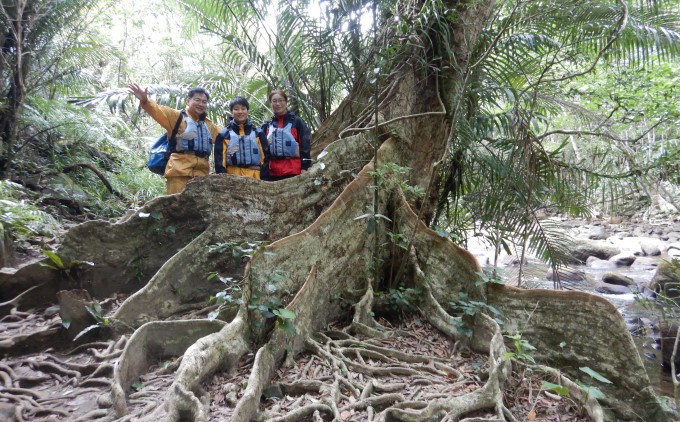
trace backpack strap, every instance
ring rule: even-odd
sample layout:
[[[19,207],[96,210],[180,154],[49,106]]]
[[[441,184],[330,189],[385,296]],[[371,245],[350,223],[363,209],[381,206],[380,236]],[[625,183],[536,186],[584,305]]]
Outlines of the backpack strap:
[[[185,110],[181,110],[179,116],[171,133],[171,135],[169,139],[168,140],[168,155],[176,150],[176,136],[180,126],[183,119],[186,114]]]

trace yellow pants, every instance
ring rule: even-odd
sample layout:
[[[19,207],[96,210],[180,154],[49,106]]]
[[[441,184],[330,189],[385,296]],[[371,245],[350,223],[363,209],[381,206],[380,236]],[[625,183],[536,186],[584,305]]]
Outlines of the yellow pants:
[[[170,158],[164,175],[166,179],[166,194],[172,194],[182,192],[190,179],[195,177],[206,176],[209,172],[209,162],[207,157],[198,157],[190,153],[173,153]]]
[[[166,193],[168,195],[182,192],[187,184],[193,177],[185,176],[179,176],[175,177],[166,177]]]

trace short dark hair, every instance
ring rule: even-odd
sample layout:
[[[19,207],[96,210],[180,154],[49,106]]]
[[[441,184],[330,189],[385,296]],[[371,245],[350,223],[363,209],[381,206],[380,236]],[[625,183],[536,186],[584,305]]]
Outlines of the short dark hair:
[[[205,95],[208,101],[210,97],[208,92],[203,88],[199,87],[193,87],[195,88],[191,88],[188,92],[187,99],[191,99],[194,95],[201,94]]]
[[[271,102],[272,95],[273,96],[277,94],[282,95],[286,102],[288,101],[288,98],[286,94],[283,90],[279,89],[274,89],[276,90],[271,91],[268,96],[268,100]]]
[[[229,105],[230,111],[233,111],[233,109],[236,105],[240,105],[245,107],[248,111],[249,109],[249,103],[244,97],[240,96],[237,96],[230,100]]]

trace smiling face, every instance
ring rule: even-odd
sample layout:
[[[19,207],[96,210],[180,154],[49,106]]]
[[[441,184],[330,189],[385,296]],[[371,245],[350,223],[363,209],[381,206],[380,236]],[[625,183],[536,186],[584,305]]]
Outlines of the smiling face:
[[[207,109],[208,99],[206,95],[201,93],[197,93],[187,100],[187,109],[193,114],[199,116],[205,113]]]
[[[271,106],[273,111],[276,116],[281,116],[286,114],[287,110],[287,101],[284,96],[279,93],[274,93],[270,98]]]
[[[235,122],[240,125],[241,124],[245,123],[248,117],[248,108],[240,104],[235,104],[237,105],[234,105],[231,111]]]

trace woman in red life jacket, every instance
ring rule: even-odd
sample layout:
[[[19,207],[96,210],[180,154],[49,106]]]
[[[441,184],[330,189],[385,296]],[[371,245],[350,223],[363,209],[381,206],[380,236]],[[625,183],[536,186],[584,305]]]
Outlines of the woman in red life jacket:
[[[262,178],[266,180],[275,181],[299,175],[310,167],[311,163],[310,153],[311,149],[311,136],[310,131],[306,123],[287,108],[288,98],[283,90],[274,90],[269,95],[269,99],[274,115],[271,120],[262,125],[262,130],[266,134],[269,148],[269,162],[262,172]]]

